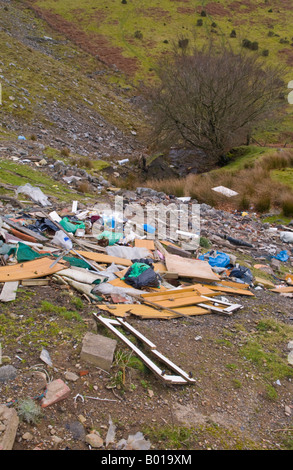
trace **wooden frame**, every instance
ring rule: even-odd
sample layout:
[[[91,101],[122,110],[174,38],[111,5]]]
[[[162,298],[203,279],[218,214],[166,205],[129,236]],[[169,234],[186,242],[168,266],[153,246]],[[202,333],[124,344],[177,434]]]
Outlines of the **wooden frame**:
[[[185,372],[162,354],[156,350],[156,345],[138,331],[123,319],[122,318],[110,319],[94,313],[93,312],[94,318],[105,326],[123,341],[126,345],[130,347],[145,364],[149,368],[157,375],[157,377],[166,382],[172,384],[181,384],[195,383],[195,380],[191,376]],[[151,352],[162,362],[168,366],[171,370],[175,371],[178,375],[169,375],[159,367],[124,335],[115,327],[119,327],[123,326],[130,332],[150,348]]]

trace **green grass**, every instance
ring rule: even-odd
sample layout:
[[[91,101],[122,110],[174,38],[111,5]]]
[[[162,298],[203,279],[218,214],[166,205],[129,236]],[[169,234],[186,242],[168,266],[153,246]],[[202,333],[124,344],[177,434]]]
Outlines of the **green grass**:
[[[293,168],[283,168],[285,169],[276,170],[272,170],[271,173],[271,178],[274,180],[279,182],[293,190]]]
[[[229,0],[220,0],[213,10],[214,2],[199,1],[171,2],[167,0],[157,1],[127,0],[127,4],[122,4],[121,1],[111,0],[107,2],[90,0],[64,0],[56,2],[52,0],[38,0],[31,5],[40,7],[44,13],[53,12],[73,24],[98,43],[100,34],[106,38],[112,46],[121,48],[124,56],[138,59],[138,77],[147,75],[152,77],[152,68],[157,58],[161,57],[172,50],[172,44],[182,38],[192,39],[196,35],[197,44],[201,44],[211,37],[216,44],[229,39],[234,49],[239,49],[244,38],[259,42],[259,54],[265,49],[269,50],[268,63],[281,62],[286,58],[278,53],[288,45],[279,43],[286,38],[291,39],[293,32],[292,24],[293,11],[287,8],[281,0],[274,2],[273,12],[269,13],[269,5],[264,8],[262,0],[257,0],[248,6],[237,3],[234,11]],[[230,40],[230,34],[233,28],[236,32],[236,38]],[[202,9],[207,10],[206,18],[199,15]],[[198,19],[202,19],[203,23],[201,27],[196,26]],[[269,31],[273,31],[273,35],[268,35]],[[139,31],[140,35],[135,33]]]
[[[113,82],[112,77],[114,73],[110,73],[96,58],[82,51],[63,36],[51,31],[45,22],[35,16],[32,11],[14,4],[1,16],[0,29],[1,61],[1,73],[6,81],[1,79],[2,87],[2,103],[1,110],[6,119],[1,119],[0,134],[0,140],[11,136],[11,132],[5,126],[9,122],[8,117],[12,115],[18,120],[24,120],[26,124],[33,125],[35,121],[42,124],[48,128],[57,126],[43,110],[56,104],[61,109],[79,113],[83,112],[87,117],[95,112],[120,129],[128,131],[134,127],[138,128],[142,120],[138,109],[134,112],[131,105],[125,99],[121,85]],[[24,43],[16,39],[13,34],[8,33],[12,28],[10,19],[18,16],[24,24],[29,23],[31,28],[34,28],[33,37],[40,38],[47,36],[54,37],[54,47],[47,45],[47,51],[51,53],[43,53],[40,48],[29,47]],[[125,84],[121,75],[121,83]],[[119,95],[116,91],[119,86]]]
[[[240,352],[241,356],[252,362],[260,371],[268,382],[285,379],[292,379],[293,375],[293,368],[287,362],[287,356],[282,353],[284,347],[292,337],[293,327],[277,321],[271,318],[260,320],[257,326],[257,330],[255,334],[250,336],[246,344],[241,347]]]
[[[36,170],[27,165],[16,163],[4,159],[0,161],[0,182],[13,185],[18,187],[29,183],[35,187],[39,187],[45,195],[49,197],[51,196],[64,201],[72,201],[72,198],[79,200],[84,200],[85,197],[91,197],[90,193],[86,195],[81,195],[71,190],[64,184],[51,178],[41,171]],[[23,199],[26,197],[22,194],[18,196]]]

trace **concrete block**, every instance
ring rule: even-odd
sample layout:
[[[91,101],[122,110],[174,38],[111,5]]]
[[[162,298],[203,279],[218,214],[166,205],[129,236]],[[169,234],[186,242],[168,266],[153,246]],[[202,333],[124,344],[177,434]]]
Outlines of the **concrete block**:
[[[81,359],[109,372],[113,361],[114,352],[116,347],[117,341],[100,335],[91,333],[87,333],[83,339],[81,355]]]
[[[16,410],[12,408],[11,409],[4,405],[0,405],[0,450],[12,450],[14,443],[19,422],[19,419]]]

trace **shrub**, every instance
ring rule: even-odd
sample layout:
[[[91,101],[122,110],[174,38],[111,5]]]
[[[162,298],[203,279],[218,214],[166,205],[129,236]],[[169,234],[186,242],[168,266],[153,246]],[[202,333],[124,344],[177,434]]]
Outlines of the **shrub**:
[[[30,424],[35,424],[38,422],[42,415],[42,410],[40,406],[35,403],[32,399],[24,399],[19,401],[18,408],[18,415],[20,419]]]
[[[62,156],[68,157],[70,154],[70,150],[66,147],[62,149],[60,153],[61,153]]]

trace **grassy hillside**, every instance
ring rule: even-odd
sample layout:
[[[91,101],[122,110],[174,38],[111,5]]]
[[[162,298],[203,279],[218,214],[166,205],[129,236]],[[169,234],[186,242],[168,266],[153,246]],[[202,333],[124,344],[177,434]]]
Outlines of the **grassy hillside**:
[[[124,0],[110,0],[106,2],[101,0],[28,0],[27,3],[53,26],[89,52],[96,54],[107,63],[116,65],[129,74],[139,77],[151,76],[151,69],[156,59],[171,51],[173,42],[183,38],[191,38],[195,35],[198,43],[202,43],[211,37],[215,41],[229,40],[238,49],[245,39],[251,41],[260,53],[264,54],[272,62],[282,62],[291,66],[293,62],[293,7],[292,2],[281,0],[248,0],[238,1],[222,0],[218,1],[182,0]]]
[[[14,137],[20,131],[43,127],[61,133],[66,127],[66,121],[72,116],[89,127],[96,121],[107,123],[131,135],[131,129],[138,129],[143,121],[138,110],[134,110],[129,101],[130,96],[127,92],[121,74],[110,71],[95,58],[68,41],[65,36],[51,29],[48,24],[39,18],[21,2],[1,2],[0,29],[0,45],[1,49],[0,66],[0,78],[2,86],[1,122],[0,133],[1,138]],[[118,92],[116,84],[119,80]]]
[[[221,0],[217,1],[183,0],[109,0],[105,2],[101,0],[25,0],[25,4],[30,6],[38,16],[46,20],[50,26],[73,42],[89,54],[99,59],[100,63],[110,66],[113,72],[117,69],[126,74],[128,82],[137,85],[140,81],[151,82],[155,75],[154,70],[157,60],[171,52],[174,45],[183,40],[193,41],[195,37],[196,44],[201,45],[211,39],[216,45],[228,41],[235,51],[240,51],[245,43],[251,54],[260,54],[268,64],[281,64],[287,66],[288,73],[284,76],[285,84],[292,80],[291,67],[293,63],[293,2],[282,0],[245,0],[241,1]],[[272,144],[293,144],[292,121],[292,108],[288,106],[276,121],[268,122],[265,129],[260,128],[255,136],[265,145]]]

